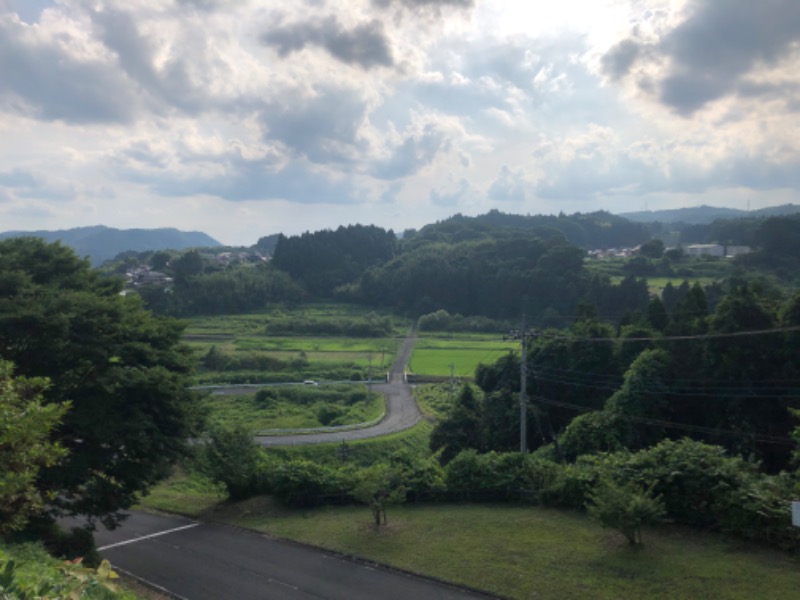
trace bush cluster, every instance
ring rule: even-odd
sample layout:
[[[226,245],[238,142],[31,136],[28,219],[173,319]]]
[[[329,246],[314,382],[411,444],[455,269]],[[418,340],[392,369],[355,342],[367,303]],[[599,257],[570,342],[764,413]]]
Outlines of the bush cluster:
[[[657,498],[666,518],[673,522],[722,532],[788,549],[800,549],[800,534],[791,524],[790,506],[795,482],[788,474],[768,475],[759,472],[757,465],[737,457],[728,457],[722,448],[687,439],[678,441],[665,441],[651,448],[635,452],[626,451],[585,456],[570,464],[557,463],[543,453],[528,455],[495,452],[479,453],[472,449],[461,452],[443,468],[434,458],[414,456],[401,452],[393,455],[380,467],[387,493],[401,490],[405,501],[514,501],[581,510],[597,502],[598,490],[611,485],[622,490],[646,490],[648,495]],[[239,432],[239,444],[231,442],[226,448],[219,445],[225,440],[213,440],[206,449],[207,472],[226,485],[232,497],[256,494],[271,494],[289,506],[309,506],[364,501],[354,490],[363,485],[363,471],[350,465],[328,466],[302,459],[286,460],[264,453],[253,445],[246,432]],[[227,459],[215,469],[214,461],[223,456]]]

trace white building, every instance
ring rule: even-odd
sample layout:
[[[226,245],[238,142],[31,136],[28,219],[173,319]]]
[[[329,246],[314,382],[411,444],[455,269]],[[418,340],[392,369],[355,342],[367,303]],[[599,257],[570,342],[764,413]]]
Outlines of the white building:
[[[684,247],[685,253],[690,256],[708,256],[725,257],[725,247],[718,244],[692,244]]]

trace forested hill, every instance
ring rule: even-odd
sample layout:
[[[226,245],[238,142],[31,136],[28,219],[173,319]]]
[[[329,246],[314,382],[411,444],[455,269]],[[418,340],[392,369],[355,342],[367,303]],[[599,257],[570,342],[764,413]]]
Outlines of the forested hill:
[[[28,236],[41,238],[48,242],[60,241],[61,243],[74,249],[80,257],[88,256],[94,266],[98,265],[116,256],[122,252],[131,251],[164,250],[168,249],[179,250],[196,247],[204,247],[221,246],[219,242],[202,232],[185,232],[172,228],[120,230],[103,226],[93,226],[55,231],[12,231],[0,233],[0,239]]]
[[[484,215],[469,217],[458,214],[447,219],[424,227],[418,231],[407,231],[404,235],[404,243],[407,247],[432,242],[445,242],[449,243],[490,238],[502,231],[523,231],[534,232],[541,238],[563,237],[571,244],[586,249],[636,246],[651,238],[647,225],[639,223],[633,223],[626,219],[604,211],[583,214],[577,213],[570,215],[522,215],[506,214],[496,210],[492,210]]]
[[[654,222],[669,223],[683,223],[691,225],[698,225],[709,224],[718,219],[729,219],[750,218],[759,219],[776,216],[792,215],[800,212],[800,205],[788,204],[780,206],[771,207],[750,211],[729,208],[713,207],[704,205],[697,207],[663,210],[622,213],[617,216],[639,223],[650,223]]]

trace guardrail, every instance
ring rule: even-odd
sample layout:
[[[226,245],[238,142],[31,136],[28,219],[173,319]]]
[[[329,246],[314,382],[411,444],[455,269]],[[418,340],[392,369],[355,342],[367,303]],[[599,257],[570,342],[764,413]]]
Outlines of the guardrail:
[[[336,433],[368,428],[376,425],[380,423],[388,416],[385,410],[379,417],[370,421],[355,424],[314,428],[276,429],[255,430],[254,435],[276,437],[283,435],[300,435],[322,433]]]

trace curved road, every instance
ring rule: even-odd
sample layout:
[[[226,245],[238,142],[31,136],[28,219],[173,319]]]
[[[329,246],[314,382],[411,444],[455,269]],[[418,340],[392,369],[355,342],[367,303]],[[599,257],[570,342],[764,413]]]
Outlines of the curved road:
[[[404,341],[400,352],[391,369],[388,384],[373,384],[372,389],[383,393],[387,401],[386,417],[379,423],[368,428],[334,432],[272,436],[255,436],[256,442],[264,446],[277,446],[315,444],[348,441],[377,437],[410,428],[418,422],[422,416],[413,397],[410,385],[405,382],[405,368],[409,359],[416,338],[407,337]]]

